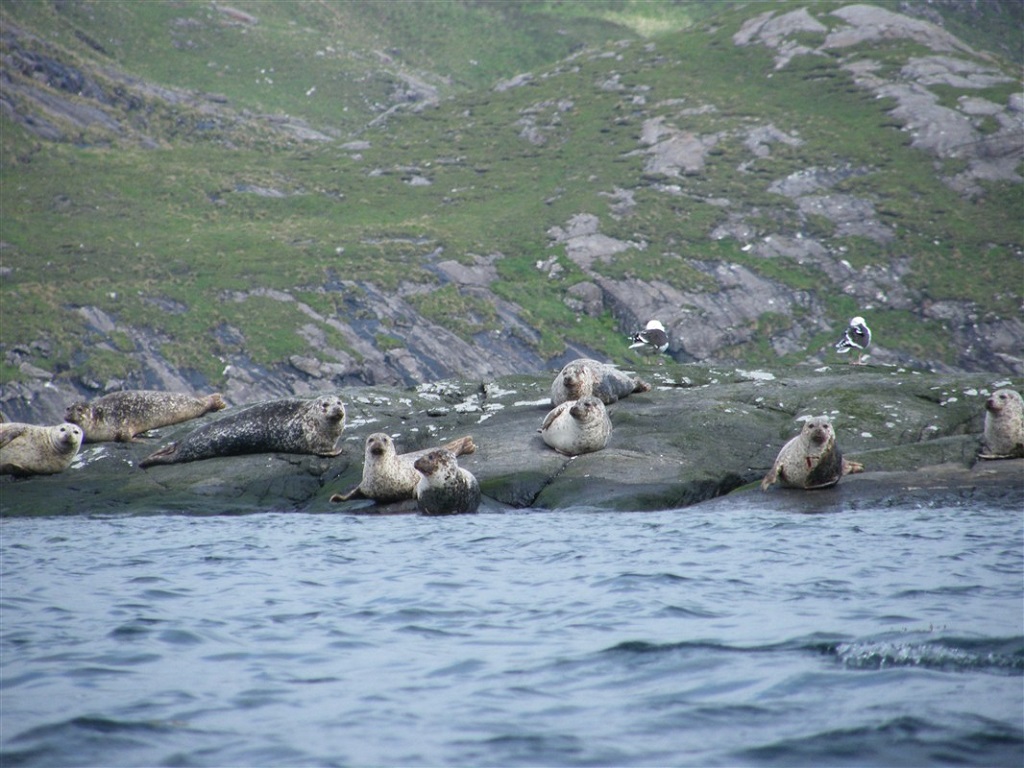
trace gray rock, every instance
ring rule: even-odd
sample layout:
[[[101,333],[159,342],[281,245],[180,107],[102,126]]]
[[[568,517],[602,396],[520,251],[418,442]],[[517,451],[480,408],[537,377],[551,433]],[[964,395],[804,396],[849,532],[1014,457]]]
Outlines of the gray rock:
[[[331,505],[329,496],[359,484],[365,436],[375,431],[389,432],[402,452],[436,446],[462,435],[472,435],[478,450],[458,461],[479,479],[486,511],[528,507],[544,509],[646,510],[679,508],[717,498],[760,481],[783,444],[800,429],[800,417],[825,414],[832,419],[843,454],[866,465],[864,474],[842,480],[837,491],[759,493],[754,503],[790,506],[796,511],[833,503],[836,497],[876,499],[906,492],[933,499],[981,492],[1024,500],[1024,461],[975,463],[987,394],[1008,383],[991,374],[925,374],[892,367],[834,365],[817,368],[754,371],[669,363],[635,370],[655,388],[608,406],[614,430],[607,449],[569,459],[544,446],[537,431],[549,408],[548,391],[553,374],[501,377],[485,383],[443,381],[416,389],[361,387],[337,390],[346,402],[349,425],[343,436],[344,453],[336,458],[278,454],[217,458],[186,464],[138,469],[138,461],[159,445],[187,434],[196,423],[167,428],[138,443],[87,446],[69,470],[56,476],[0,480],[2,515],[119,514],[167,513],[228,514],[274,510],[361,513],[412,511],[359,501]]]

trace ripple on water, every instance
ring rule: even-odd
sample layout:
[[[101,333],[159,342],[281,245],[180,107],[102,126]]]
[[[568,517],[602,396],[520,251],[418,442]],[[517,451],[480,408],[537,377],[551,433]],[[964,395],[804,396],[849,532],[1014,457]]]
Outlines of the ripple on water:
[[[792,515],[753,507],[727,511],[720,507],[657,513],[550,513],[484,514],[458,519],[287,514],[216,518],[27,519],[3,522],[0,642],[4,702],[0,760],[4,765],[446,765],[450,766],[535,765],[1024,765],[1024,615],[1024,532],[1019,511],[867,509],[837,515]]]

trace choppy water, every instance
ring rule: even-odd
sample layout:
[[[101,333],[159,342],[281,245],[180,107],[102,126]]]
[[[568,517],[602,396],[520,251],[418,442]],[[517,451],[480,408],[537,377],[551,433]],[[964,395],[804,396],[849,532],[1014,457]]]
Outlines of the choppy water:
[[[2,522],[0,646],[2,766],[685,765],[1023,765],[1024,754],[1024,514],[1018,509],[956,507],[863,509],[825,515],[804,515],[715,503],[658,513],[526,512],[443,518],[276,513],[231,517],[13,518]]]

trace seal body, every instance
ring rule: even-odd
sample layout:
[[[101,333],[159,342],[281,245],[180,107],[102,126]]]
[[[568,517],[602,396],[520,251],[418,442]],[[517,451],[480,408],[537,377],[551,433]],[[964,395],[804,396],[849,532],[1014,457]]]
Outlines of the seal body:
[[[987,400],[985,406],[986,410],[982,446],[979,458],[986,459],[1009,458],[1024,458],[1024,401],[1018,392],[1008,389],[1001,389],[994,392]]]
[[[361,484],[344,494],[335,494],[330,497],[330,502],[339,502],[362,498],[367,498],[382,503],[388,503],[416,498],[416,488],[423,476],[415,466],[416,460],[435,449],[429,448],[397,455],[393,439],[385,433],[375,433],[366,437]],[[471,437],[467,436],[449,442],[442,447],[456,456],[475,452],[476,447]]]
[[[82,429],[77,424],[65,423],[54,426],[40,426],[14,422],[2,422],[0,426],[0,474],[23,476],[58,473],[67,469],[80,449],[83,437]]]
[[[86,442],[117,441],[127,442],[135,439],[137,435],[150,430],[183,422],[227,407],[220,394],[198,397],[186,394],[144,390],[127,390],[111,393],[89,403],[81,402],[70,405],[66,410],[65,420],[78,425],[82,428]]]
[[[344,404],[338,396],[328,395],[311,399],[289,398],[265,402],[250,406],[194,430],[180,441],[173,442],[148,456],[139,463],[140,467],[188,462],[216,457],[260,453],[282,453],[311,454],[330,457],[337,456],[341,451],[334,447],[344,429],[346,416]]]
[[[785,487],[808,489],[826,488],[837,484],[843,475],[864,470],[860,463],[844,460],[837,444],[834,430],[828,418],[823,416],[806,420],[801,433],[787,442],[779,453],[772,468],[761,481],[761,489],[765,490],[776,482]]]
[[[625,374],[613,365],[586,358],[581,358],[568,363],[555,378],[550,389],[550,398],[553,406],[572,400],[578,400],[589,395],[594,395],[600,398],[605,405],[610,404],[631,394],[649,391],[651,386],[640,379]]]
[[[608,444],[612,430],[612,425],[604,404],[601,399],[593,395],[589,395],[577,400],[564,402],[552,409],[547,415],[540,429],[542,438],[546,444],[561,453],[572,456],[601,450]]]
[[[415,468],[422,475],[416,488],[417,507],[423,514],[434,515],[469,513],[477,511],[481,498],[481,494],[478,482],[473,474],[458,465],[455,454],[443,448],[430,451],[415,461]]]

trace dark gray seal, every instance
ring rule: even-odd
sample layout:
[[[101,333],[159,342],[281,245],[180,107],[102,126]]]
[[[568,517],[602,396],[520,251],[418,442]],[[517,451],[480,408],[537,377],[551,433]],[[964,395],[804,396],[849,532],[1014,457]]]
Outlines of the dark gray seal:
[[[416,490],[417,507],[425,515],[444,515],[476,512],[480,504],[481,494],[477,479],[467,470],[458,466],[456,455],[444,448],[433,450],[415,461],[415,467],[422,475]]]
[[[65,423],[54,426],[40,426],[14,422],[2,422],[0,426],[0,474],[9,474],[22,477],[34,475],[59,473],[67,469],[80,449],[83,437],[82,429],[75,424]]]
[[[344,404],[338,396],[330,395],[313,399],[289,398],[265,402],[250,406],[194,430],[180,441],[171,443],[143,459],[138,465],[143,468],[155,465],[181,463],[217,457],[258,453],[280,453],[311,454],[329,457],[340,455],[341,450],[335,446],[344,429],[346,416]]]
[[[589,395],[598,396],[606,406],[633,393],[641,393],[651,390],[651,385],[638,378],[632,377],[612,365],[590,359],[582,358],[568,363],[554,379],[549,393],[553,407],[570,400],[578,400]]]
[[[766,490],[776,482],[785,487],[808,489],[826,488],[837,484],[843,475],[864,471],[861,464],[844,459],[838,447],[834,430],[828,418],[823,416],[806,420],[800,434],[788,441],[780,451],[772,468],[761,481],[761,489]]]
[[[373,433],[366,438],[362,476],[360,484],[344,494],[335,494],[330,497],[330,502],[340,502],[363,498],[371,499],[380,503],[388,503],[415,498],[417,486],[422,476],[415,466],[415,461],[436,448],[429,448],[397,455],[393,439],[385,433]],[[476,448],[471,437],[467,436],[449,442],[442,447],[457,455],[472,453]]]
[[[226,404],[220,394],[199,397],[187,394],[145,390],[127,390],[110,393],[89,403],[83,402],[75,403],[67,407],[64,420],[79,425],[83,430],[85,442],[119,441],[126,442],[135,440],[136,436],[149,430],[181,423],[224,408]]]

